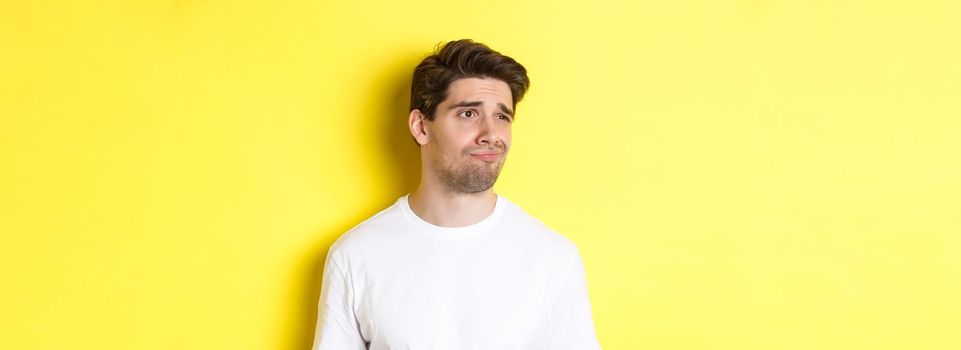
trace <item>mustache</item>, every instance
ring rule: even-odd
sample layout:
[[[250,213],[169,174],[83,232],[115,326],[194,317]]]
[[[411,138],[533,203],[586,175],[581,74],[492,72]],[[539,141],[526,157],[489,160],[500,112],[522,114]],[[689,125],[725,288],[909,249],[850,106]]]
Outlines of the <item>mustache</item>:
[[[498,150],[502,153],[506,153],[507,149],[505,144],[499,142],[489,147],[482,147],[468,148],[464,150],[463,154],[468,154],[477,152],[492,151]]]

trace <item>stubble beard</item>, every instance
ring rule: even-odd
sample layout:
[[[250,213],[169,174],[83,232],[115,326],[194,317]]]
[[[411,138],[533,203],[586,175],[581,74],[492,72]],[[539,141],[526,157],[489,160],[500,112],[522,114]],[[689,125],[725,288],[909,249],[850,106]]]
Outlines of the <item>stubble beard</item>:
[[[442,154],[442,157],[435,158],[433,163],[436,175],[442,185],[448,192],[455,193],[476,193],[488,190],[493,186],[498,177],[506,157],[506,151],[497,162],[490,163],[481,161],[477,161],[471,157],[469,153],[477,150],[465,150],[459,159],[453,159],[450,155]],[[504,151],[503,147],[499,150]]]

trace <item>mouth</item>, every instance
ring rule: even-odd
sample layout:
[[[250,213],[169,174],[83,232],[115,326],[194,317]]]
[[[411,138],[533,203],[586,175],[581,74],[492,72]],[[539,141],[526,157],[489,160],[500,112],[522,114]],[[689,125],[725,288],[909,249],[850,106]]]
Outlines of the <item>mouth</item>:
[[[488,162],[495,161],[501,158],[502,157],[502,153],[498,152],[481,152],[483,153],[479,153],[471,154],[471,156]]]

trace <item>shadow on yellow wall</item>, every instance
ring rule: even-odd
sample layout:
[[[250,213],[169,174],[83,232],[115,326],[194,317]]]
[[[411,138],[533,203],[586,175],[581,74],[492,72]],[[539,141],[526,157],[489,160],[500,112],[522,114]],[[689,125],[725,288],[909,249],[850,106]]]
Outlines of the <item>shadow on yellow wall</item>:
[[[290,349],[310,349],[313,340],[317,317],[317,310],[326,256],[332,243],[344,233],[367,218],[394,202],[399,197],[416,188],[419,181],[420,169],[420,154],[407,126],[407,116],[409,112],[409,105],[411,74],[416,61],[404,61],[392,66],[377,78],[374,85],[377,87],[366,100],[379,108],[372,109],[372,113],[361,116],[374,123],[360,123],[366,125],[379,125],[380,129],[368,130],[354,130],[360,139],[374,139],[379,141],[378,149],[382,151],[388,163],[384,168],[389,170],[381,176],[386,189],[384,199],[376,201],[382,205],[380,209],[360,211],[350,221],[333,224],[327,229],[322,230],[315,236],[325,238],[306,251],[310,266],[306,275],[300,276],[303,282],[291,285],[306,285],[297,304],[300,314],[295,316],[299,321],[299,327],[289,334],[295,339]],[[372,138],[369,133],[378,133],[380,137]]]

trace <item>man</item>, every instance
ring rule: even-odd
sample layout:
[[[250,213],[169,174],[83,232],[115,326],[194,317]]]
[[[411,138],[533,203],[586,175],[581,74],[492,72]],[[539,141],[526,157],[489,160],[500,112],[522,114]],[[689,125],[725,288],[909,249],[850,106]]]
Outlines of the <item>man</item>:
[[[422,175],[418,189],[342,235],[329,250],[324,270],[314,350],[372,349],[502,350],[511,349],[600,349],[594,330],[583,262],[575,245],[492,190],[510,148],[514,110],[530,84],[524,67],[514,60],[470,39],[449,42],[414,68],[408,128],[421,151]]]

